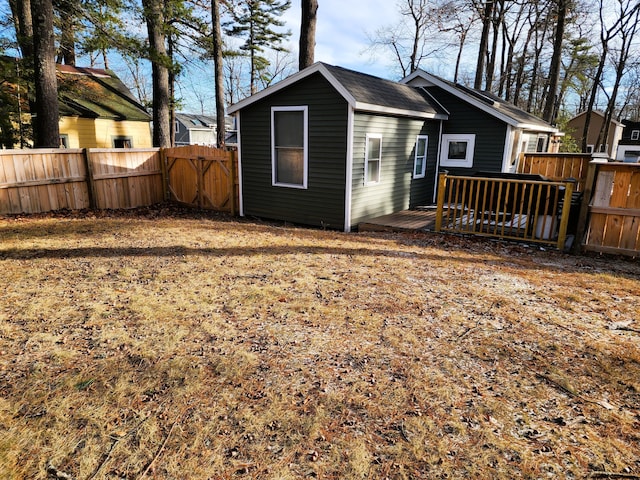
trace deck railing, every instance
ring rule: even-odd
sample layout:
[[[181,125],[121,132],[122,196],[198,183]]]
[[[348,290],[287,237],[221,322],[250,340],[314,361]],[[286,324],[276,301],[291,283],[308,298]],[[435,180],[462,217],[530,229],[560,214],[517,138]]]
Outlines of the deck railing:
[[[452,176],[443,171],[439,178],[436,231],[487,236],[553,245],[562,250],[565,245],[571,209],[562,207],[571,205],[574,183],[569,181],[565,182],[557,182],[462,176]]]

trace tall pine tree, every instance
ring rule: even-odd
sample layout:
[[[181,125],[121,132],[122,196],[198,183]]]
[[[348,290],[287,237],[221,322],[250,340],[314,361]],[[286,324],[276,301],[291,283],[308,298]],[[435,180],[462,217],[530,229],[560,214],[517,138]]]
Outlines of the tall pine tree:
[[[269,65],[269,60],[263,55],[267,49],[278,51],[288,51],[281,43],[291,35],[290,31],[282,32],[276,31],[274,27],[284,27],[284,22],[280,19],[285,11],[291,7],[291,0],[240,0],[231,11],[233,21],[226,25],[226,33],[231,36],[246,39],[240,47],[240,53],[246,55],[250,58],[250,88],[251,94],[256,93],[259,77]]]

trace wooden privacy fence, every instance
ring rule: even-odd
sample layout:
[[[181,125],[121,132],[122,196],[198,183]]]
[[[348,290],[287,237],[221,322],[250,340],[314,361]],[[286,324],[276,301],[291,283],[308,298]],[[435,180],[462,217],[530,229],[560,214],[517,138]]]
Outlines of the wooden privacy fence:
[[[538,153],[522,153],[518,163],[517,172],[523,174],[536,174],[541,175],[552,181],[565,181],[570,178],[576,179],[575,192],[584,192],[587,179],[589,162],[593,159],[590,154]]]
[[[173,199],[187,204],[236,213],[237,198],[235,158],[234,152],[204,147],[187,146],[170,149],[67,149],[0,150],[0,214],[39,213],[64,209],[113,209],[132,208],[160,203],[167,199],[167,192],[171,192]]]
[[[160,149],[38,149],[34,150],[0,150],[0,214],[37,213],[63,209],[75,210],[88,208],[103,209],[130,208],[162,202],[164,196],[162,162]]]
[[[597,171],[595,185],[588,208],[590,217],[583,247],[587,250],[605,253],[622,254],[636,257],[640,256],[640,164],[626,163],[594,163],[591,168]]]
[[[570,205],[574,187],[574,182],[555,182],[498,178],[459,176],[450,176],[444,171],[439,178],[436,226],[436,232],[445,231],[519,240],[553,245],[564,249],[571,208],[563,208]]]
[[[179,147],[165,150],[169,193],[171,199],[180,203],[207,209],[229,212],[234,216],[237,212],[237,174],[235,152],[193,145],[191,146]]]

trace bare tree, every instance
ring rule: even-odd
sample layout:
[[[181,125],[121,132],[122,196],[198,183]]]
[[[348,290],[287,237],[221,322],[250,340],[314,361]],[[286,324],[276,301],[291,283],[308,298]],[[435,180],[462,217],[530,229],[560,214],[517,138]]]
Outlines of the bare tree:
[[[299,70],[306,68],[314,63],[315,39],[318,4],[318,0],[301,0],[301,27],[299,45]]]
[[[553,53],[550,66],[548,87],[546,100],[543,113],[543,119],[551,124],[554,121],[556,113],[557,97],[557,93],[560,75],[561,63],[561,59],[563,52],[564,35],[565,27],[565,22],[569,5],[569,0],[557,0],[557,17],[556,26],[554,34]]]
[[[494,0],[486,0],[483,7],[478,10],[482,12],[480,16],[483,26],[479,45],[474,84],[474,89],[481,89],[483,77],[485,73],[485,68],[488,55],[488,42],[492,20],[494,5]]]
[[[388,51],[390,50],[400,70],[401,75],[405,76],[418,69],[424,60],[434,55],[448,46],[445,42],[438,40],[436,35],[437,29],[443,30],[441,18],[443,10],[450,8],[449,2],[431,4],[428,0],[404,0],[400,5],[401,21],[397,24],[383,27],[379,29],[370,37],[371,51],[380,49]]]
[[[607,21],[609,17],[604,14],[610,12],[609,5],[605,5],[606,0],[599,0],[600,38],[601,55],[594,79],[586,110],[585,123],[582,134],[582,150],[587,151],[588,135],[592,113],[598,92],[601,87],[603,75],[610,51],[612,42],[628,24],[631,18],[637,15],[637,11],[640,6],[636,0],[617,0],[618,11],[611,24],[607,26]]]
[[[631,53],[631,49],[635,36],[638,31],[638,23],[640,20],[640,4],[637,4],[630,10],[627,18],[621,26],[619,38],[620,43],[617,57],[614,62],[615,66],[615,77],[613,86],[612,86],[602,128],[599,134],[598,145],[605,145],[609,135],[610,125],[614,115],[618,95],[622,79],[626,71],[628,61]]]

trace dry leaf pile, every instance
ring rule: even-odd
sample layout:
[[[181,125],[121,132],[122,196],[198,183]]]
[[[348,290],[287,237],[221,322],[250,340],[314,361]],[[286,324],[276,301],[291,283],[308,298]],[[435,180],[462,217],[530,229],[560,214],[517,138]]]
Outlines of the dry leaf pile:
[[[595,478],[640,477],[640,265],[636,260],[574,256],[516,245],[429,234],[342,234],[169,210],[0,219],[0,477],[7,479],[132,479],[147,478],[274,479]]]

